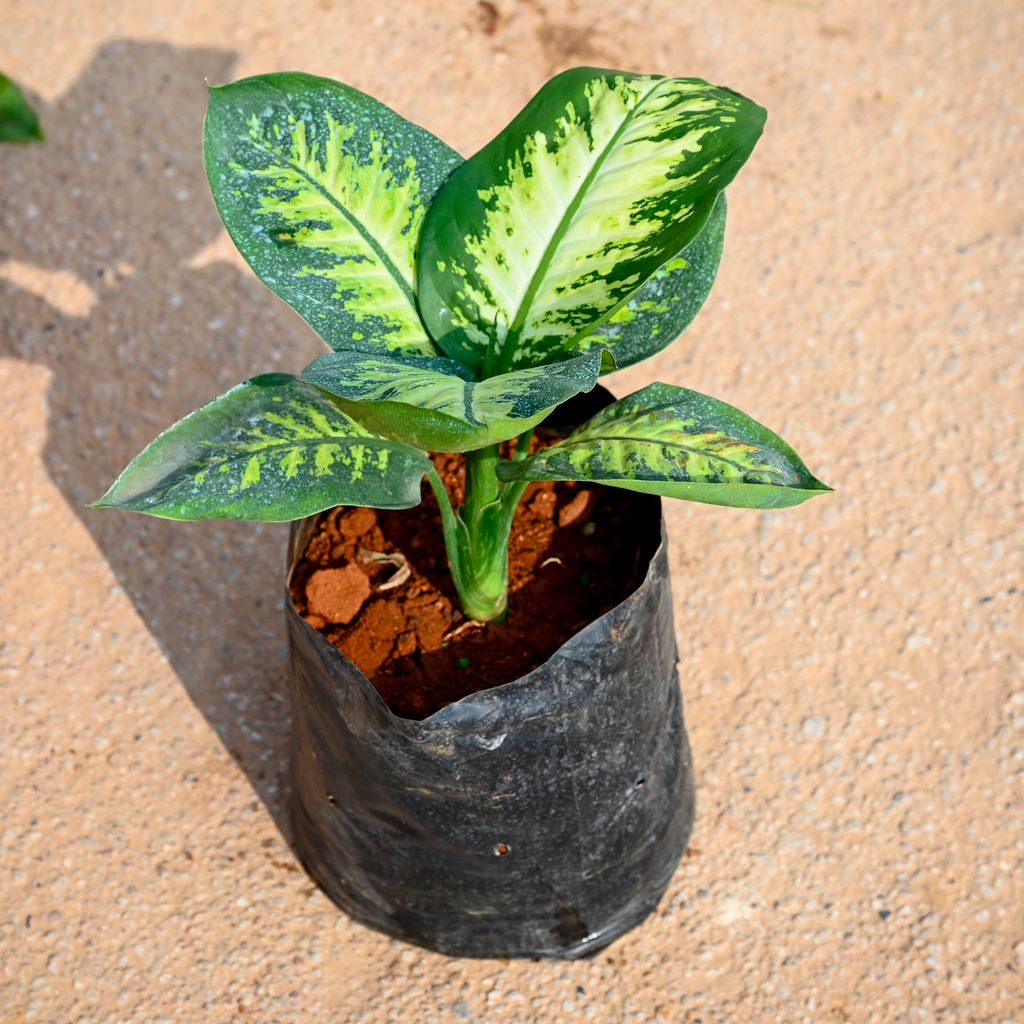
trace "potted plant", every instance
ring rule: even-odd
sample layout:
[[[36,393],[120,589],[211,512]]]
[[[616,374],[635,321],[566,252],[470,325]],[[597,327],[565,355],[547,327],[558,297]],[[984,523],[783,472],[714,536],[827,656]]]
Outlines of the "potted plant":
[[[298,375],[264,374],[239,385],[169,428],[144,449],[96,504],[171,518],[294,521],[289,561],[288,619],[292,662],[294,819],[298,852],[324,889],[351,914],[389,933],[453,954],[579,956],[598,949],[648,914],[666,886],[692,828],[694,779],[681,714],[660,495],[756,509],[792,506],[827,490],[777,435],[727,404],[675,385],[657,382],[617,401],[597,386],[602,374],[653,355],[686,328],[708,294],[722,250],[726,189],[760,136],[766,114],[751,100],[702,81],[576,67],[553,78],[494,140],[465,162],[441,141],[350,86],[298,73],[264,75],[211,89],[204,155],[214,199],[233,239],[258,276],[316,329],[331,348]],[[372,658],[352,637],[382,641]],[[510,541],[515,572],[510,607]]]

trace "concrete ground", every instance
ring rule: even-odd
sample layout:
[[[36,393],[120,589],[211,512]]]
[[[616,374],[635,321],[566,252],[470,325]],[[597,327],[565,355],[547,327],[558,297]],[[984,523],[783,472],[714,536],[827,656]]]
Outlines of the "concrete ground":
[[[38,102],[48,142],[0,149],[0,355],[3,644],[0,654],[0,1017],[14,1024],[376,1022],[993,1022],[1024,1021],[1024,695],[1021,556],[1021,121],[1024,24],[1015,0],[587,2],[268,2],[3,2],[0,63]],[[82,508],[156,431],[232,383],[262,370],[300,368],[318,349],[310,333],[233,256],[208,195],[199,152],[205,81],[293,67],[346,79],[470,153],[489,138],[554,70],[581,63],[708,77],[750,94],[771,112],[766,136],[731,192],[726,260],[706,310],[679,344],[612,381],[621,394],[655,378],[688,385],[737,404],[782,433],[838,493],[795,510],[766,514],[677,503],[667,506],[687,713],[699,774],[699,814],[691,849],[654,918],[593,961],[572,964],[449,960],[381,937],[343,918],[300,870],[287,842],[285,773],[288,732],[280,590],[286,528],[223,524],[179,526]]]

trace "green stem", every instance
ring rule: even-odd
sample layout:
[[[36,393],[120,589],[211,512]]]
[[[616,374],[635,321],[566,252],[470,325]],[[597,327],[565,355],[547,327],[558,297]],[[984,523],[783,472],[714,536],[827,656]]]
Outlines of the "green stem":
[[[531,427],[517,437],[516,444],[512,458],[512,461],[520,461],[528,455],[531,442],[533,437],[534,429]]]
[[[435,468],[431,468],[427,475],[427,479],[433,491],[440,510],[444,540],[453,577],[458,580],[461,568],[462,553],[466,546],[466,526],[453,508],[445,486]]]
[[[507,611],[508,567],[508,542],[515,511],[526,485],[521,483],[502,484],[494,472],[500,457],[498,444],[466,454],[466,500],[458,512],[454,511],[444,486],[435,470],[428,472],[428,479],[440,506],[444,536],[452,574],[463,611],[471,619],[482,622],[501,621]],[[529,446],[529,438],[525,433],[520,439],[516,454],[525,453]]]
[[[495,473],[495,467],[500,458],[497,444],[466,453],[466,498],[460,514],[466,528],[466,547],[461,559],[460,570],[455,579],[464,612],[471,619],[487,622],[501,620],[507,612],[508,559],[507,552],[510,523],[505,515],[501,499],[502,485]]]

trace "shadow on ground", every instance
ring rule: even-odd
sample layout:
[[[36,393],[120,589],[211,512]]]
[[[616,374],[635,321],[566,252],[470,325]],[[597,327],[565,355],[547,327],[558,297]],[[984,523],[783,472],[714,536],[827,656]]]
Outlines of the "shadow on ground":
[[[48,431],[44,454],[47,472],[91,535],[192,699],[244,770],[283,834],[289,836],[284,803],[289,724],[285,682],[286,653],[281,594],[287,527],[232,523],[179,524],[83,507],[101,494],[128,460],[161,429],[232,384],[260,372],[301,366],[319,349],[316,340],[250,275],[201,254],[221,233],[202,167],[201,134],[206,81],[231,79],[235,56],[226,52],[121,40],[103,47],[69,91],[51,106],[37,102],[48,138],[43,145],[2,147],[0,169],[5,184],[0,202],[0,294],[4,312],[0,355],[40,364],[50,371]]]

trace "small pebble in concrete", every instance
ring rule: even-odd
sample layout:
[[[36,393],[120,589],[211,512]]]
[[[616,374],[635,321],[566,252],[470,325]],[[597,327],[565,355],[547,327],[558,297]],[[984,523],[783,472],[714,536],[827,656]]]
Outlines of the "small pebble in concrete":
[[[802,726],[802,730],[805,735],[816,737],[820,736],[824,733],[825,722],[823,718],[817,715],[806,717],[803,721]]]

